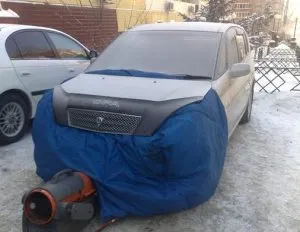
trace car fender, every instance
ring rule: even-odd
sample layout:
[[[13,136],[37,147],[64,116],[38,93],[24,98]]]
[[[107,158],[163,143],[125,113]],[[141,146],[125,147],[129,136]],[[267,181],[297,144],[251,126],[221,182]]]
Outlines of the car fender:
[[[36,104],[33,99],[30,93],[24,86],[20,81],[15,72],[14,68],[12,67],[0,67],[0,83],[1,81],[0,90],[0,96],[11,91],[17,91],[21,92],[26,95],[29,101],[31,109],[31,119],[35,114],[36,108]]]

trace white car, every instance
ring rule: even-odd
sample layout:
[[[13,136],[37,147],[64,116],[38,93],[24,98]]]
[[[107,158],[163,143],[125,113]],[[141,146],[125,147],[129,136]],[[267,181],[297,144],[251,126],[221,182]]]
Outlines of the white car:
[[[65,80],[71,78],[84,71],[90,63],[91,58],[98,55],[95,51],[91,51],[79,42],[70,36],[62,32],[53,29],[33,26],[0,24],[0,144],[6,144],[14,142],[20,139],[26,130],[29,119],[33,118],[35,114],[37,104],[44,92],[63,82]]]
[[[248,38],[243,28],[238,25],[196,22],[186,22],[182,23],[166,23],[145,25],[139,26],[123,34],[110,45],[85,72],[55,88],[53,98],[53,105],[56,122],[62,125],[93,131],[118,134],[130,134],[148,136],[152,134],[164,120],[176,110],[185,105],[198,100],[206,95],[210,89],[214,89],[220,98],[226,111],[230,137],[239,122],[247,123],[250,119],[253,97],[254,75],[254,65],[250,51]],[[139,124],[140,116],[143,115],[143,119]]]

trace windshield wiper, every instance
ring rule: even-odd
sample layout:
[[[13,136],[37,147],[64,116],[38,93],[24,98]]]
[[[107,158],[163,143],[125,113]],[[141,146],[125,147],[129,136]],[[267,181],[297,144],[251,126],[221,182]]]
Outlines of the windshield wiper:
[[[102,75],[100,74],[105,75],[118,75],[125,76],[123,75],[128,76],[133,76],[133,75],[129,70],[123,69],[114,70],[110,69],[104,69],[106,70],[102,70],[88,71],[84,72],[87,74],[97,74]]]
[[[140,77],[159,78],[174,79],[193,80],[209,80],[213,78],[206,76],[183,74],[176,74],[158,73],[154,72],[144,71],[129,69],[103,69],[105,70],[101,70],[87,71],[84,73],[89,74],[107,75],[124,76],[129,76]]]
[[[206,76],[191,75],[187,74],[180,74],[175,76],[177,77],[181,78],[180,77],[185,80],[209,80],[213,78]]]
[[[123,69],[118,70],[125,73],[126,73],[130,76],[134,76],[133,75],[129,70]]]

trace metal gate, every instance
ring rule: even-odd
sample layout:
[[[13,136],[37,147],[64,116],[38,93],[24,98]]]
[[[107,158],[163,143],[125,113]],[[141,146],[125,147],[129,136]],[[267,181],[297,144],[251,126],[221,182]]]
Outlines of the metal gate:
[[[255,77],[256,81],[255,90],[260,92],[263,91],[267,93],[271,93],[283,91],[300,91],[300,70],[299,59],[297,59],[295,51],[291,49],[284,45],[279,46],[285,48],[276,48],[270,49],[268,54],[262,58],[258,58],[254,61],[256,62],[255,67]]]

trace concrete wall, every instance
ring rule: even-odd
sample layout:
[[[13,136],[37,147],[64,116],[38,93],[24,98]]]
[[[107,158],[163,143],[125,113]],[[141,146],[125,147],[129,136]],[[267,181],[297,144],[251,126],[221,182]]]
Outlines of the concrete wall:
[[[174,11],[179,12],[183,14],[191,16],[192,15],[194,15],[195,11],[195,4],[185,2],[177,1],[173,1],[174,5]],[[191,7],[193,10],[191,13],[189,10]]]
[[[127,30],[134,26],[141,24],[155,23],[159,21],[165,22],[176,21],[183,21],[183,19],[177,12],[173,12],[167,13],[160,11],[153,11],[141,10],[137,11],[133,10],[117,9],[117,13],[118,29],[119,33]]]
[[[166,4],[167,0],[145,0],[146,4],[146,8],[147,10],[150,9],[157,11],[161,11],[164,12],[165,8],[165,2]]]
[[[195,7],[196,4],[189,3],[175,0],[146,0],[146,9],[150,9],[152,10],[165,12],[165,6],[168,2],[172,2],[174,7],[172,11],[181,13],[185,15],[190,15],[189,8],[190,7]]]
[[[146,7],[145,0],[110,0],[109,2],[108,0],[106,6],[111,8],[118,9],[126,9],[141,10],[145,10],[145,5]]]
[[[111,0],[118,3],[112,4],[111,7],[116,7],[118,27],[119,32],[125,31],[132,27],[136,25],[150,23],[155,23],[158,21],[162,21],[167,22],[172,20],[177,21],[183,21],[182,17],[176,11],[170,12],[165,12],[164,7],[166,0]]]

